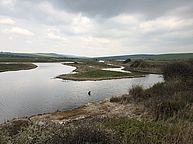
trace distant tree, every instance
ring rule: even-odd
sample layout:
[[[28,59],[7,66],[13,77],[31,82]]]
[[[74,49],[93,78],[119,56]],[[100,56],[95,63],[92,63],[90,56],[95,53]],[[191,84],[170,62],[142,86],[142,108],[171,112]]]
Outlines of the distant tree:
[[[129,58],[125,60],[124,63],[128,63],[131,62],[131,59]]]

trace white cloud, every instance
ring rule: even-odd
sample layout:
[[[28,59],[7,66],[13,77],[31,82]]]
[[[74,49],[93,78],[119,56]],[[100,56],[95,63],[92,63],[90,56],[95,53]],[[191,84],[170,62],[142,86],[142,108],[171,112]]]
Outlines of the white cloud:
[[[3,32],[8,33],[16,34],[21,35],[32,36],[35,34],[30,31],[26,29],[18,27],[11,27],[13,28],[3,30]]]
[[[49,39],[55,39],[64,41],[67,39],[65,37],[60,34],[60,30],[56,28],[51,28],[47,30],[49,31],[48,32],[47,35]]]
[[[9,9],[13,9],[16,3],[16,0],[1,0],[0,2],[0,6],[4,6],[2,7]]]
[[[11,25],[15,24],[15,21],[10,18],[6,17],[0,16],[0,24],[4,24]]]
[[[71,24],[72,29],[74,33],[80,33],[78,34],[82,33],[83,34],[88,33],[93,31],[95,27],[94,21],[93,21],[89,18],[85,16],[82,16],[81,12],[80,14],[79,14],[75,16],[74,16],[73,20]]]
[[[184,19],[177,17],[160,17],[162,18],[153,19],[155,20],[146,21],[142,22],[139,26],[144,32],[150,32],[160,30],[175,30],[183,28],[189,26],[193,25],[193,20],[191,19]]]

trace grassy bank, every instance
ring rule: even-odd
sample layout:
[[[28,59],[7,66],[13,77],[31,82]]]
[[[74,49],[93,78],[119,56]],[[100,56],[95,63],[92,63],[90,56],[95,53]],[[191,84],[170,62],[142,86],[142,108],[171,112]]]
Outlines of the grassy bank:
[[[136,72],[129,73],[119,72],[103,70],[103,69],[108,68],[117,68],[120,66],[109,65],[105,63],[102,63],[94,61],[86,61],[82,62],[78,62],[66,64],[65,62],[65,65],[68,65],[76,67],[76,70],[73,72],[77,72],[73,74],[66,74],[58,76],[56,77],[65,80],[75,80],[79,81],[90,80],[94,81],[97,80],[102,80],[115,79],[126,78],[139,77],[144,75],[144,73]]]
[[[172,61],[161,61],[155,60],[157,61],[153,60],[135,60],[133,61],[129,61],[131,62],[124,63],[125,69],[125,70],[134,71],[147,73],[162,74],[162,70],[164,67],[165,66],[170,63],[172,63]]]
[[[191,62],[177,62],[169,64],[163,69],[163,74],[165,81],[166,82],[159,83],[148,89],[143,89],[142,87],[138,86],[134,87],[130,90],[128,95],[123,95],[125,96],[113,99],[112,97],[112,101],[116,101],[126,103],[131,101],[137,103],[141,102],[142,103],[143,103],[148,113],[152,115],[152,117],[156,120],[161,119],[168,119],[172,118],[183,119],[191,120],[192,118],[193,95],[193,63]],[[187,113],[188,115],[189,113],[189,119],[188,117]]]
[[[0,72],[13,71],[23,70],[27,70],[32,69],[38,67],[34,64],[30,63],[0,63]]]

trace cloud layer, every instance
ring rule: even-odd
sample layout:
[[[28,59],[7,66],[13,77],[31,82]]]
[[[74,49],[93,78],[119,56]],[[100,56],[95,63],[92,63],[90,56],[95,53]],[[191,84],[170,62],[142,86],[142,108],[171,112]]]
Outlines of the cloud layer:
[[[0,50],[4,51],[25,52],[53,52],[89,56],[110,55],[142,53],[160,53],[183,52],[193,52],[193,0],[163,0],[161,1],[155,0],[81,0],[77,1],[73,0],[44,0],[40,1],[36,0],[0,0],[0,38],[2,42]]]

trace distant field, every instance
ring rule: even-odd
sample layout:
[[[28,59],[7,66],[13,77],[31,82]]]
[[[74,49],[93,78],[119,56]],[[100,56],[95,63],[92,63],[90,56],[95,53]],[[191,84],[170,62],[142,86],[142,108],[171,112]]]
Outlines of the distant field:
[[[1,52],[0,55],[0,62],[61,62],[73,60],[82,59],[81,57],[71,56],[65,55],[61,55],[53,53],[36,53],[32,54],[26,53],[13,53]]]

